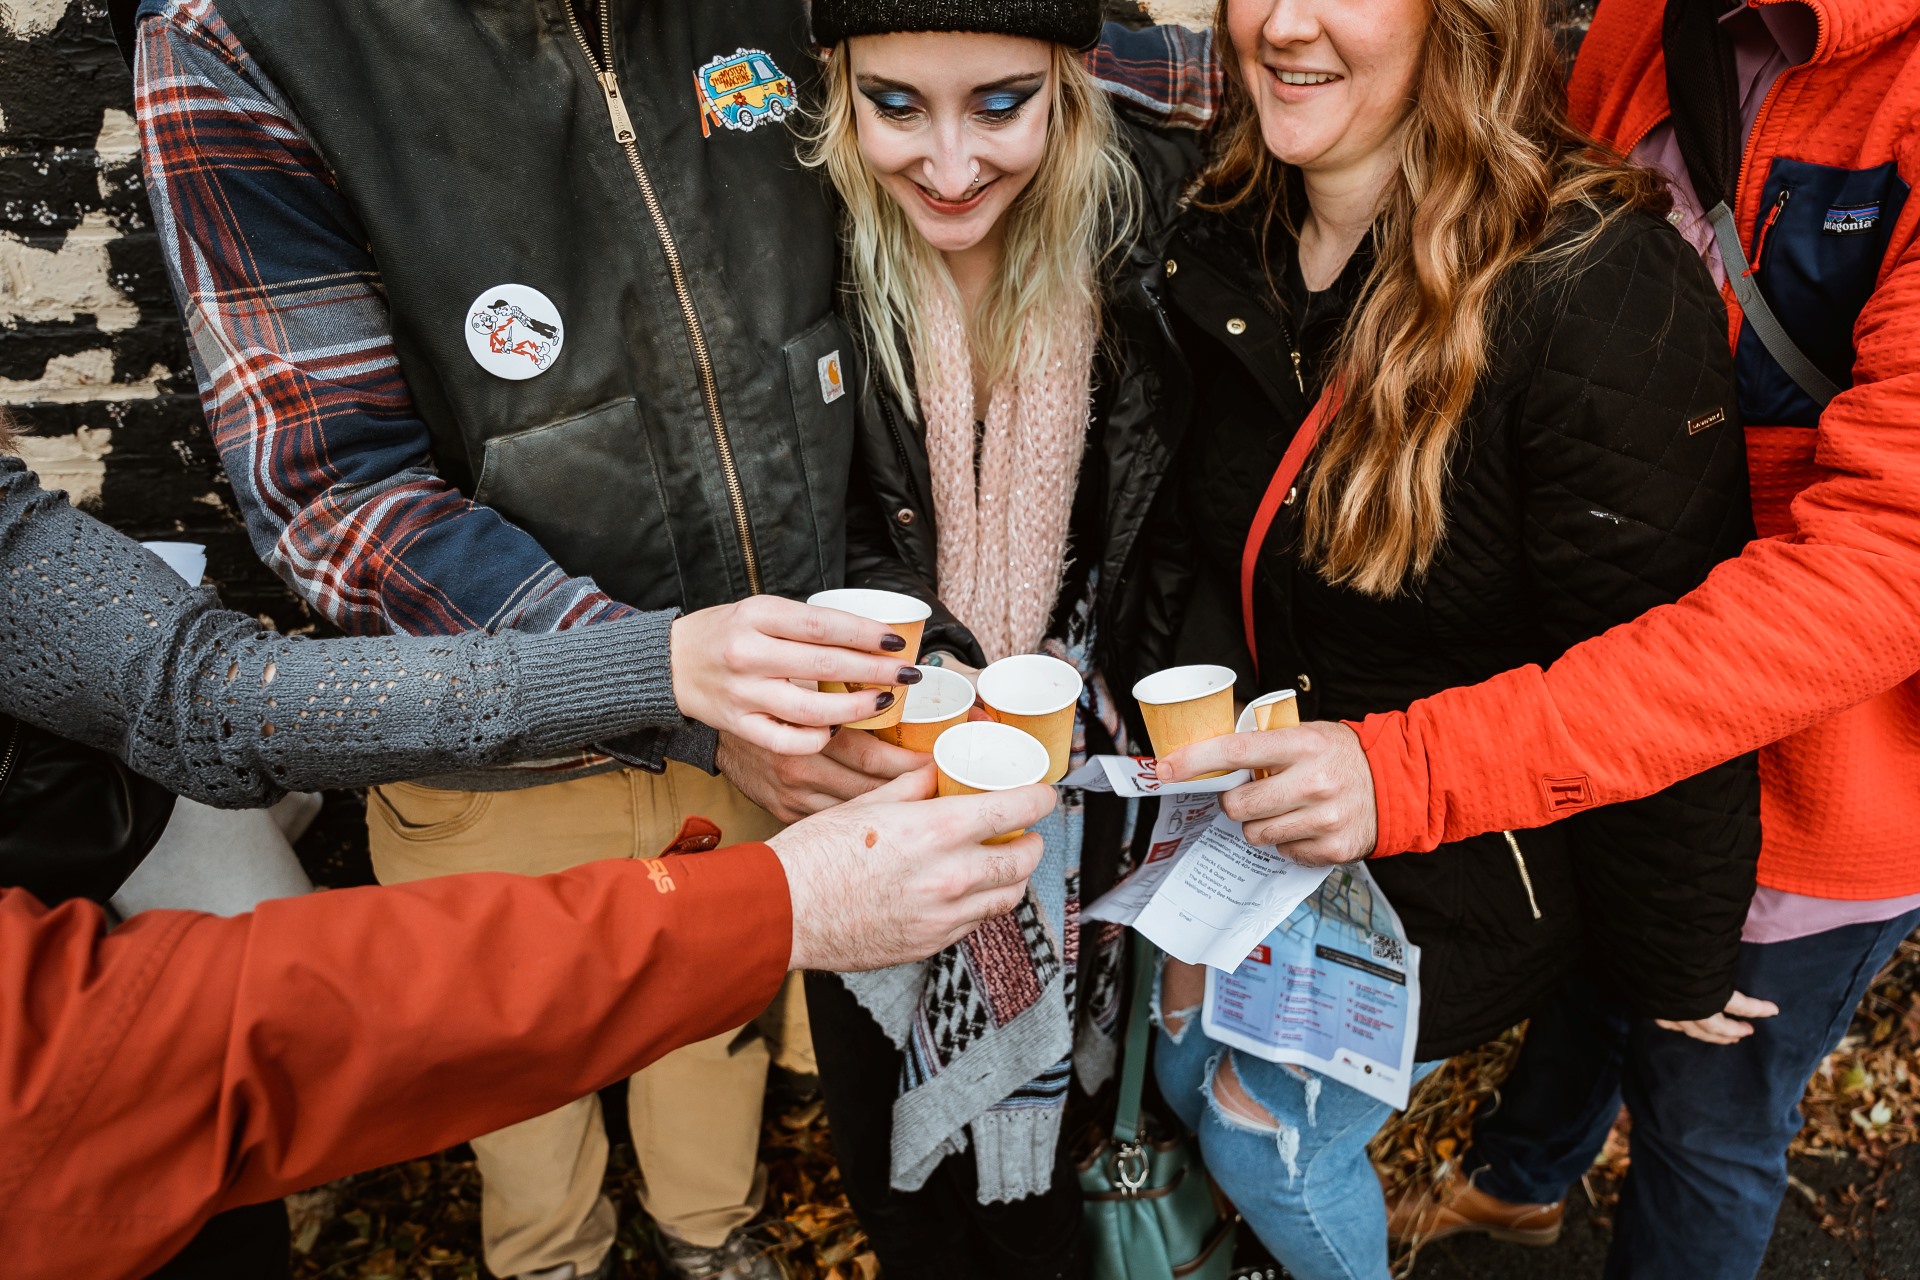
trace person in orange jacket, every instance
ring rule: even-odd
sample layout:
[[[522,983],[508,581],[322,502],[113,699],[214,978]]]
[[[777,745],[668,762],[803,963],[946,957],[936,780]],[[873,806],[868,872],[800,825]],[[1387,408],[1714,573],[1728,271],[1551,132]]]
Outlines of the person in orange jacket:
[[[1785,1157],[1806,1079],[1838,1041],[1870,980],[1920,918],[1920,507],[1920,205],[1906,198],[1920,171],[1920,5],[1911,0],[1602,0],[1569,84],[1575,122],[1671,178],[1675,222],[1723,284],[1737,366],[1758,538],[1687,597],[1575,647],[1547,668],[1528,666],[1352,724],[1320,724],[1198,745],[1165,762],[1169,778],[1250,764],[1281,770],[1226,797],[1249,836],[1315,864],[1421,851],[1484,832],[1527,828],[1656,791],[1718,762],[1760,751],[1764,842],[1735,991],[1725,1013],[1671,1031],[1625,1018],[1588,990],[1571,990],[1535,1020],[1499,1110],[1479,1126],[1465,1177],[1395,1210],[1397,1233],[1424,1238],[1472,1229],[1539,1244],[1558,1236],[1562,1197],[1602,1144],[1623,1093],[1634,1119],[1633,1164],[1608,1265],[1609,1276],[1751,1277],[1759,1266],[1786,1181]]]
[[[446,1147],[593,1092],[675,1049],[745,1022],[766,1005],[788,971],[874,969],[934,954],[1017,902],[1042,849],[1037,835],[987,849],[980,840],[1037,822],[1054,804],[1051,788],[934,800],[930,767],[757,843],[662,858],[603,860],[545,877],[476,873],[267,902],[250,915],[228,918],[156,909],[109,931],[101,907],[77,899],[50,910],[22,890],[0,890],[0,1257],[11,1280],[144,1276],[179,1250],[212,1214]]]

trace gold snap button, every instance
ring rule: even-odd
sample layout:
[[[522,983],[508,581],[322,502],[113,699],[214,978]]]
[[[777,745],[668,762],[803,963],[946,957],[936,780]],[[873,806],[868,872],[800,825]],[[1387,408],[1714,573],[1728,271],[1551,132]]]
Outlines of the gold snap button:
[[[1165,276],[1172,277],[1177,273],[1178,267],[1177,261],[1172,259],[1167,259],[1164,265]]]
[[[1296,677],[1296,686],[1299,691],[1304,693],[1311,691],[1312,685],[1310,677],[1303,672]]]
[[[896,521],[902,526],[910,526],[916,518],[914,510],[907,508],[902,508],[896,512]]]
[[[1245,333],[1247,326],[1243,319],[1237,317],[1229,319],[1226,323],[1225,328],[1230,335],[1238,336]]]

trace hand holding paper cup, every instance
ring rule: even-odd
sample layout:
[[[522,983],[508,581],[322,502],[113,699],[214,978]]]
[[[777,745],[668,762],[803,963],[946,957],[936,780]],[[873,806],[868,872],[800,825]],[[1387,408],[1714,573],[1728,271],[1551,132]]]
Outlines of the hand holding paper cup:
[[[922,682],[909,688],[900,720],[895,725],[875,730],[876,736],[889,744],[920,753],[930,753],[941,734],[950,728],[967,721],[976,697],[974,686],[963,675],[943,668],[922,666]]]
[[[947,729],[934,744],[933,753],[937,774],[937,794],[944,797],[1010,790],[1039,783],[1052,765],[1046,747],[1028,733],[995,721],[969,721]],[[1008,842],[1023,833],[1023,828],[982,842],[995,845]]]
[[[1232,697],[1236,674],[1228,667],[1211,665],[1191,665],[1166,669],[1138,681],[1132,691],[1146,722],[1155,756],[1162,759],[1193,743],[1233,733],[1235,726]],[[1196,780],[1224,776],[1227,770],[1198,775]]]
[[[1050,767],[1042,782],[1057,783],[1069,770],[1076,710],[1084,684],[1077,670],[1068,663],[1043,655],[1021,655],[996,661],[979,674],[978,693],[995,720],[1028,733],[1041,742],[1049,754]]]
[[[931,607],[918,599],[898,593],[866,589],[848,588],[820,592],[808,598],[807,604],[839,610],[886,624],[907,642],[900,659],[909,665],[917,661],[925,624],[931,613]],[[852,692],[866,690],[892,690],[893,703],[874,716],[850,723],[848,727],[873,730],[890,727],[900,722],[904,712],[904,685],[846,684],[822,680],[820,687],[824,692]]]

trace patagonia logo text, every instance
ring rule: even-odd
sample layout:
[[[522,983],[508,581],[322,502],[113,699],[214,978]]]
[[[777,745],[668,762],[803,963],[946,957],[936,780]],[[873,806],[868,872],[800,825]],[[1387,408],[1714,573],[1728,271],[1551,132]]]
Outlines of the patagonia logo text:
[[[647,859],[646,863],[649,877],[653,882],[657,891],[662,894],[674,892],[677,888],[667,864],[663,859]]]
[[[1838,235],[1862,233],[1873,229],[1880,219],[1881,207],[1877,201],[1872,203],[1837,205],[1829,208],[1823,216],[1822,233]]]
[[[1716,409],[1709,412],[1694,416],[1687,421],[1686,426],[1689,435],[1693,435],[1723,423],[1726,417],[1724,409]]]
[[[1553,812],[1563,812],[1591,807],[1593,799],[1590,783],[1587,775],[1578,775],[1570,777],[1542,777],[1543,791],[1549,810]]]

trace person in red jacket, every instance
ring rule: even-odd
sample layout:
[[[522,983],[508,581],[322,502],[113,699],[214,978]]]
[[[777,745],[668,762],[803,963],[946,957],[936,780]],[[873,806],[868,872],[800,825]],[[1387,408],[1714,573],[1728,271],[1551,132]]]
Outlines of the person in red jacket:
[[[179,1250],[212,1214],[453,1145],[594,1091],[675,1049],[744,1022],[765,1005],[790,969],[872,969],[931,955],[1017,902],[1041,850],[1037,835],[985,849],[982,838],[1037,822],[1053,805],[1051,788],[936,800],[930,767],[759,843],[653,859],[606,859],[546,877],[477,873],[268,902],[246,917],[152,910],[109,932],[100,907],[78,899],[49,910],[22,890],[0,890],[0,1264],[11,1280],[141,1277]]]
[[[1169,777],[1235,767],[1243,755],[1288,766],[1226,801],[1250,835],[1312,863],[1422,851],[1482,832],[1526,828],[1655,791],[1724,759],[1760,751],[1764,840],[1734,996],[1723,1015],[1684,1027],[1696,1040],[1623,1018],[1585,991],[1572,990],[1535,1022],[1500,1109],[1479,1127],[1465,1177],[1396,1211],[1395,1227],[1417,1237],[1480,1229],[1539,1244],[1558,1235],[1561,1198],[1601,1145],[1623,1092],[1634,1121],[1632,1165],[1607,1274],[1748,1278],[1758,1269],[1786,1181],[1785,1157],[1806,1079],[1837,1042],[1873,976],[1920,915],[1920,511],[1920,205],[1906,198],[1920,168],[1920,5],[1913,0],[1602,0],[1569,86],[1573,118],[1597,137],[1670,175],[1677,225],[1724,284],[1747,442],[1757,540],[1689,595],[1573,648],[1548,668],[1526,667],[1349,725],[1309,724],[1263,743],[1221,738],[1168,760]]]

